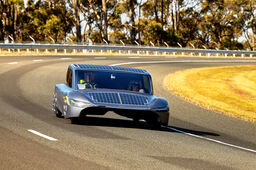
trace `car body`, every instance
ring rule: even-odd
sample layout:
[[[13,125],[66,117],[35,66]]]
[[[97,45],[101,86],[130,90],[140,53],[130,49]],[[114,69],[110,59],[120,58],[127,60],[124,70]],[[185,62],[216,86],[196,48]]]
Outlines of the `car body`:
[[[103,115],[109,111],[113,111],[119,115],[131,118],[137,121],[143,119],[153,126],[167,125],[169,118],[169,107],[168,102],[164,99],[153,95],[153,87],[151,75],[145,70],[134,68],[100,65],[78,64],[71,64],[68,68],[66,78],[66,83],[60,84],[56,84],[55,87],[53,103],[53,110],[56,115],[57,116],[71,119],[71,123],[75,123],[78,118],[84,118],[88,115]]]

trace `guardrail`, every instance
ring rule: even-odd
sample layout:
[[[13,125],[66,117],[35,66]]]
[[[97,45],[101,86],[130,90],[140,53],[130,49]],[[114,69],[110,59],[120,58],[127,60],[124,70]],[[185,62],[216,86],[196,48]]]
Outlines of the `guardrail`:
[[[167,54],[177,55],[177,53],[180,55],[185,55],[185,53],[189,53],[189,55],[199,55],[199,56],[207,54],[209,56],[213,55],[214,54],[217,56],[221,54],[225,56],[231,55],[235,57],[238,55],[238,56],[247,57],[252,57],[256,56],[256,51],[244,51],[228,50],[224,50],[202,49],[180,48],[162,47],[140,46],[128,46],[100,45],[86,45],[64,44],[33,44],[15,43],[1,44],[0,42],[0,50],[3,49],[10,51],[13,50],[19,51],[25,49],[28,53],[28,51],[33,50],[37,52],[40,50],[46,50],[44,51],[52,50],[56,52],[60,51],[60,50],[65,53],[69,50],[73,50],[73,52],[77,52],[77,50],[79,50],[84,53],[90,52],[90,51],[94,52],[94,50],[100,50],[100,52],[103,52],[103,50],[107,50],[111,52],[113,52],[117,51],[120,53],[126,53],[130,54],[132,52],[136,52],[139,54],[158,54],[158,52],[165,53],[163,54],[169,53]]]

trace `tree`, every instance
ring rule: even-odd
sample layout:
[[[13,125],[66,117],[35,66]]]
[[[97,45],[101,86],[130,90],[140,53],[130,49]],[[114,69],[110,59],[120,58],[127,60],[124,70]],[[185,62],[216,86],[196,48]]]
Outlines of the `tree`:
[[[211,48],[226,49],[224,48],[237,49],[243,48],[241,44],[239,44],[236,38],[237,37],[242,33],[241,31],[244,25],[244,20],[238,16],[240,16],[240,15],[236,8],[238,7],[235,1],[230,1],[226,2],[223,0],[202,0],[201,3],[202,11],[201,9],[202,20],[200,24],[200,29],[207,35],[208,45]]]
[[[102,12],[104,24],[104,31],[103,31],[104,33],[104,37],[105,41],[108,41],[108,30],[107,32],[108,28],[108,24],[107,13],[107,2],[109,1],[103,0],[102,1],[102,10],[103,14]]]
[[[135,44],[136,36],[136,30],[137,28],[135,24],[135,19],[136,15],[135,10],[137,4],[137,0],[125,0],[119,5],[122,7],[120,7],[123,12],[124,13],[129,17],[129,21],[128,21],[124,24],[127,30],[128,29],[129,31],[129,39],[131,44]]]
[[[50,35],[56,42],[63,41],[68,35],[78,42],[88,42],[90,38],[96,43],[104,43],[103,39],[109,42],[120,43],[121,40],[126,43],[134,44],[135,40],[142,44],[146,44],[150,45],[150,41],[157,45],[163,45],[166,41],[169,45],[176,46],[178,42],[184,46],[195,46],[199,48],[206,46],[210,48],[227,49],[236,49],[255,48],[256,28],[256,1],[246,0],[196,0],[192,1],[178,0],[76,0],[26,0],[27,4],[24,7],[24,1],[20,0],[0,0],[0,42],[6,39],[18,41],[31,41],[30,36],[37,41],[51,41]],[[246,36],[246,41],[241,43],[240,36]]]
[[[73,5],[75,13],[75,22],[76,32],[77,38],[77,42],[81,42],[81,31],[80,16],[80,0],[73,0]]]
[[[37,1],[35,4],[33,0],[27,1],[27,6],[24,10],[21,20],[23,20],[23,25],[22,29],[23,33],[22,38],[26,41],[31,41],[30,36],[37,41],[52,41],[51,38],[53,38],[55,42],[64,40],[67,34],[71,31],[73,24],[74,20],[72,16],[72,11],[66,7],[66,0],[57,0],[49,2],[50,1]]]
[[[243,28],[243,32],[246,38],[247,45],[251,50],[255,50],[256,48],[256,43],[255,45],[256,39],[256,1],[244,0],[240,1],[236,0],[238,1],[236,2],[240,8],[240,9],[243,13],[241,14],[241,18],[242,17],[246,20],[245,25]]]
[[[4,38],[6,38],[10,39],[11,36],[15,42],[16,41],[19,39],[19,33],[20,29],[19,28],[21,24],[19,18],[21,14],[21,10],[24,6],[23,1],[21,0],[5,0],[7,1],[1,0],[0,3],[0,16],[1,18],[0,25],[2,25],[2,33],[0,34],[0,38],[3,42]]]

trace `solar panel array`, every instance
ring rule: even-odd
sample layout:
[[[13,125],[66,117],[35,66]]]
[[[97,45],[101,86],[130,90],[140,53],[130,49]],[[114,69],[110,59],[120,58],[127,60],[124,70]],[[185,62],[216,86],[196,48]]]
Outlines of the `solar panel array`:
[[[123,67],[112,66],[113,68],[113,70],[120,71],[126,71],[140,73],[146,73],[146,71],[145,70],[133,68]]]
[[[97,65],[83,64],[74,64],[75,67],[78,67],[83,69],[94,70],[112,70],[111,67],[112,66],[101,65]]]
[[[117,104],[121,104],[118,94],[119,93],[88,93],[92,100],[97,103],[104,103]]]
[[[92,100],[96,103],[115,104],[132,105],[143,106],[148,104],[149,102],[149,98],[145,96],[133,94],[114,93],[108,92],[110,93],[104,93],[95,92],[91,93],[88,93]]]
[[[82,64],[74,64],[75,67],[88,70],[97,70],[101,71],[100,70],[106,71],[110,70],[108,71],[124,71],[128,72],[141,73],[147,73],[147,71],[142,69],[132,68],[124,67],[112,66],[102,65],[98,65]]]
[[[127,94],[120,94],[120,99],[121,97],[122,104],[133,105],[144,105],[148,104],[148,97],[139,95]]]

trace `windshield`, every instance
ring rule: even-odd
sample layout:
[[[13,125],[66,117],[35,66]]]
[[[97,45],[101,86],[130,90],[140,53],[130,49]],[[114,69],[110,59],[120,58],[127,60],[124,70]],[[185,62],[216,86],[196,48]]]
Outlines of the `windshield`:
[[[151,77],[148,75],[137,74],[131,73],[127,73],[107,72],[87,71],[81,70],[77,70],[76,73],[76,88],[81,90],[84,89],[108,89],[125,90],[143,93],[153,94],[152,93]]]

